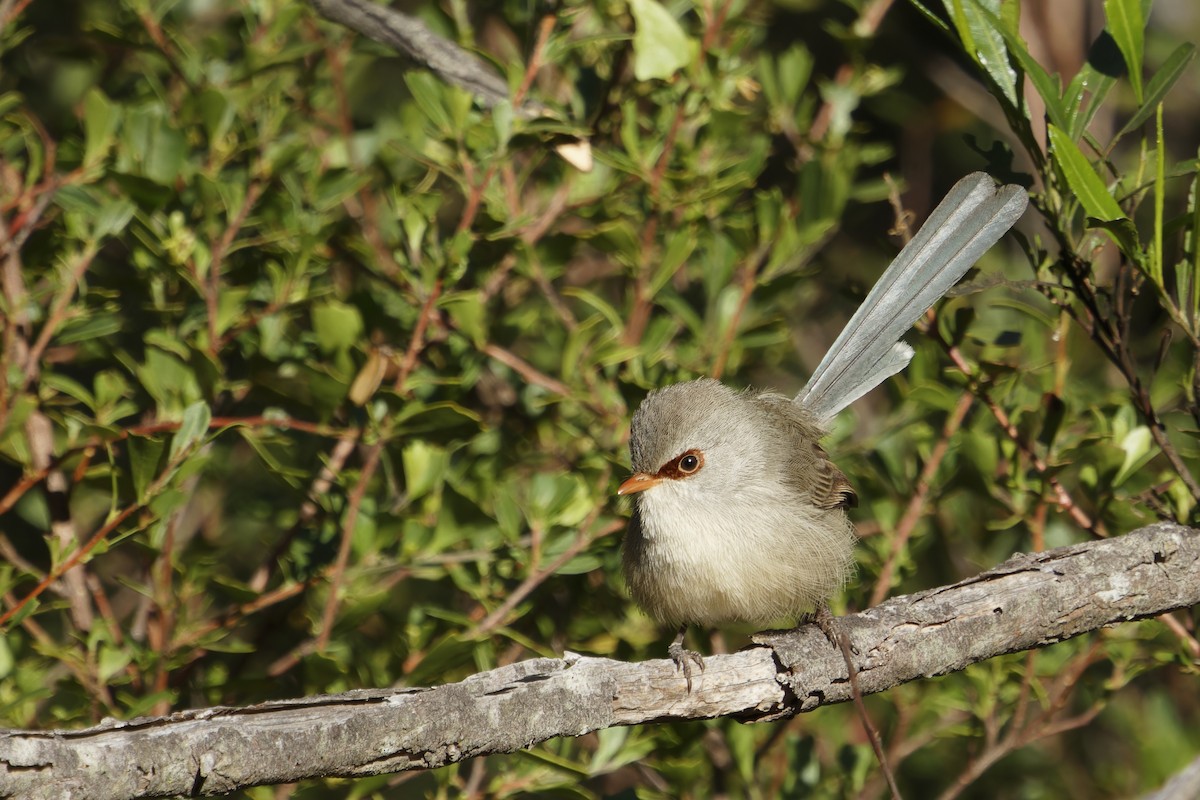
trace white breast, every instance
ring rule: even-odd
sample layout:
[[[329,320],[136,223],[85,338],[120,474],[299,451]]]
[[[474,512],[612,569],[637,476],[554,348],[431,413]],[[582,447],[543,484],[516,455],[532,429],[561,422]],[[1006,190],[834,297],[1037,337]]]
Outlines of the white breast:
[[[840,589],[852,565],[853,529],[842,510],[825,511],[795,499],[795,494],[779,484],[756,480],[754,489],[723,491],[719,505],[692,480],[667,480],[637,496],[638,510],[625,544],[624,564],[632,595],[651,615],[664,622],[710,625],[739,621],[763,624],[784,618],[792,621]]]

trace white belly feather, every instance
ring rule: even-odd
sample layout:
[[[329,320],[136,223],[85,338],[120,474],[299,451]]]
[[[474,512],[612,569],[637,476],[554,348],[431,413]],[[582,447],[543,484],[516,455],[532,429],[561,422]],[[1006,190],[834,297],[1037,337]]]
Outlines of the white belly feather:
[[[769,485],[724,493],[720,503],[705,502],[705,492],[695,490],[688,481],[665,481],[638,496],[636,515],[625,544],[624,564],[631,591],[638,603],[662,622],[710,625],[739,621],[763,624],[783,618],[794,619],[838,591],[852,562],[853,528],[842,510],[821,510],[801,499],[781,505],[777,498],[789,494]]]

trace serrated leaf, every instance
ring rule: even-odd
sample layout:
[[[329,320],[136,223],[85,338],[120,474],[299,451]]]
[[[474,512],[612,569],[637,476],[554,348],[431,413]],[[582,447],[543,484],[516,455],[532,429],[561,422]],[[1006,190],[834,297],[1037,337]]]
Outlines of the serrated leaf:
[[[1048,129],[1051,146],[1051,154],[1073,193],[1079,200],[1088,216],[1104,222],[1127,219],[1127,215],[1122,210],[1077,144],[1058,126],[1050,124]]]
[[[632,0],[630,7],[635,20],[636,28],[632,46],[634,51],[634,73],[637,80],[668,79],[690,62],[693,44],[675,18],[656,0]]]
[[[926,20],[942,31],[947,34],[951,34],[952,30],[941,18],[930,9],[918,0],[910,0],[911,3]]]

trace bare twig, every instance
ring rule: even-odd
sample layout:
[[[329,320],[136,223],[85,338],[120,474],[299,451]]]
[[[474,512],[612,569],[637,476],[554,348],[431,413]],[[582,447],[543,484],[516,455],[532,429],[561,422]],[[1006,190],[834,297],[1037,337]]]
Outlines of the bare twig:
[[[974,397],[969,393],[964,393],[943,427],[942,434],[929,456],[917,481],[916,489],[892,535],[891,550],[877,578],[868,605],[877,605],[883,600],[890,588],[898,559],[922,514],[935,476],[948,450],[950,441],[957,432],[974,402]]]
[[[221,287],[221,271],[224,260],[234,240],[245,224],[246,218],[257,202],[266,187],[266,181],[261,178],[255,178],[248,186],[241,205],[227,225],[220,238],[214,243],[209,261],[206,279],[201,279],[194,264],[193,269],[198,285],[202,287],[207,311],[207,322],[209,338],[208,344],[210,355],[218,360],[221,337],[218,329],[219,317],[219,303]]]
[[[527,382],[541,387],[546,390],[563,397],[571,397],[573,393],[569,387],[560,381],[545,374],[538,370],[530,364],[506,349],[492,343],[488,343],[483,346],[482,350],[486,355],[504,364],[522,376]]]
[[[341,539],[335,563],[331,571],[326,603],[323,610],[320,629],[315,641],[315,647],[318,652],[326,647],[332,632],[337,610],[340,604],[340,591],[343,584],[358,515],[368,486],[378,466],[383,449],[382,444],[377,444],[368,449],[361,473],[350,494],[347,512],[342,527]]]
[[[592,535],[581,535],[565,550],[543,568],[531,574],[490,614],[470,632],[469,637],[485,635],[496,627],[504,623],[509,613],[539,585],[560,568],[597,540],[623,529],[625,525],[624,520],[614,520]]]
[[[54,435],[52,421],[38,410],[30,415],[25,426],[32,466],[39,470],[46,470],[45,494],[50,515],[51,531],[62,552],[69,552],[77,543],[77,531],[70,511],[68,482],[62,471],[51,466],[54,455]],[[91,632],[94,616],[90,595],[86,583],[86,572],[81,565],[77,565],[61,573],[61,594],[68,600],[72,622],[77,630],[84,633]]]

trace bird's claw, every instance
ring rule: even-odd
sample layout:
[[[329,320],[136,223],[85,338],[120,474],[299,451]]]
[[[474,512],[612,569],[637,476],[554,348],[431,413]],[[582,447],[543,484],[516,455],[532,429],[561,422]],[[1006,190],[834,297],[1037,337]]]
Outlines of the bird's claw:
[[[705,664],[701,655],[697,652],[685,648],[681,642],[675,641],[668,648],[668,653],[671,659],[675,663],[677,670],[682,670],[684,674],[688,693],[692,690],[693,663],[699,667],[700,672],[705,671]]]

